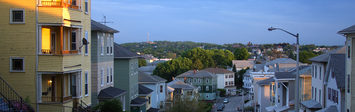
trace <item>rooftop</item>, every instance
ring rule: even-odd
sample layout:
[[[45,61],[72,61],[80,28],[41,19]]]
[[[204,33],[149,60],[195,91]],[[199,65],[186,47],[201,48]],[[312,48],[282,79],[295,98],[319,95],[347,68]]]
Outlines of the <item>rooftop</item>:
[[[186,72],[175,77],[180,78],[188,77],[191,78],[211,78],[218,77],[218,76],[207,71],[202,71],[204,70],[198,71],[199,70],[193,71],[195,70],[190,70]]]

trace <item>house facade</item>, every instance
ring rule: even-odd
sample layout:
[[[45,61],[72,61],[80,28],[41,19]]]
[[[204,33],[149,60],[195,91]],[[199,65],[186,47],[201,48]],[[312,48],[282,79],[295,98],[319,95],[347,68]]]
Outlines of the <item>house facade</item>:
[[[7,43],[2,43],[3,47],[0,48],[2,52],[0,57],[4,59],[1,66],[3,73],[0,73],[2,78],[22,97],[28,96],[32,103],[34,109],[38,111],[51,111],[56,110],[61,111],[72,110],[68,108],[76,108],[80,106],[85,108],[91,105],[91,86],[90,82],[91,78],[91,63],[90,44],[83,43],[82,41],[89,42],[91,41],[90,33],[91,29],[90,22],[91,10],[90,6],[91,0],[65,0],[49,1],[39,0],[37,1],[1,1],[2,17],[4,21],[0,23],[2,27],[0,28],[2,34],[1,39]],[[78,105],[77,102],[83,103],[87,105]],[[26,83],[25,85],[17,82],[22,82]]]
[[[217,89],[217,78],[218,76],[211,73],[210,72],[201,70],[202,71],[190,70],[186,72],[175,77],[179,80],[181,81],[185,81],[185,82],[197,87],[198,87],[198,91],[200,95],[200,100],[212,101],[217,99],[218,98]]]
[[[153,90],[151,96],[151,107],[156,108],[160,108],[158,109],[164,110],[166,98],[167,98],[166,95],[167,88],[166,87],[166,80],[156,75],[150,75],[140,71],[138,73],[138,82],[139,84],[144,86],[152,90]]]
[[[91,46],[91,84],[92,84],[91,91],[91,96],[92,106],[96,106],[100,101],[111,100],[108,98],[113,98],[120,97],[117,99],[123,100],[124,95],[120,92],[113,92],[116,91],[124,91],[117,88],[114,88],[113,86],[114,82],[113,80],[114,76],[114,69],[113,65],[114,55],[114,49],[113,45],[114,41],[114,33],[120,32],[116,30],[102,24],[93,20],[91,20],[91,37],[93,37],[90,42]],[[113,93],[108,96],[106,94],[107,93]],[[105,89],[109,87],[113,87],[111,89]],[[100,94],[100,92],[106,93],[105,94]],[[97,96],[99,95],[104,95],[102,96]],[[116,90],[113,89],[118,89]]]
[[[210,67],[212,68],[207,68],[202,70],[207,71],[214,74],[218,76],[217,79],[217,88],[220,89],[224,89],[226,90],[226,94],[236,95],[235,94],[237,93],[233,92],[234,90],[235,92],[236,88],[234,80],[234,72],[227,70],[223,68],[214,68]]]
[[[346,76],[345,76],[347,80],[345,82],[346,87],[345,88],[346,92],[345,96],[346,100],[346,104],[345,109],[346,107],[346,112],[351,112],[355,111],[355,98],[351,96],[355,96],[355,83],[351,83],[351,82],[355,82],[355,78],[352,77],[355,76],[355,74],[353,70],[355,70],[355,66],[352,66],[355,60],[354,56],[355,54],[354,50],[355,46],[355,25],[353,25],[338,32],[338,34],[340,34],[346,37],[345,44],[346,50],[345,67],[346,73],[345,71]]]

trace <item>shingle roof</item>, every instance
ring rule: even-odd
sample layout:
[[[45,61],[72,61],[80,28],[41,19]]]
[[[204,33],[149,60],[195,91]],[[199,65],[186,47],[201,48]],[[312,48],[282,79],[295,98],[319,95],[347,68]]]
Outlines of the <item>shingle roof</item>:
[[[172,81],[168,83],[167,82],[167,86],[168,86],[175,89],[175,88],[190,89],[194,89],[198,88],[192,85],[188,84],[187,84],[183,82],[178,80],[173,80],[175,81]]]
[[[256,64],[254,65],[255,71],[256,72],[260,72],[261,70],[265,70],[264,69],[265,64]]]
[[[310,109],[321,109],[322,107],[320,103],[312,99],[311,100],[303,101],[301,103],[302,105]]]
[[[338,31],[338,34],[342,34],[355,33],[355,25],[351,26],[340,31]]]
[[[91,30],[94,31],[100,31],[112,33],[117,33],[120,32],[112,28],[102,24],[93,20],[91,20]]]
[[[106,88],[100,91],[98,95],[98,99],[111,99],[119,96],[126,93],[126,92],[127,91],[123,90],[113,87],[110,87]]]
[[[314,112],[338,112],[337,106],[335,105],[330,105],[332,106],[328,106],[324,108],[317,111]]]
[[[223,68],[216,68],[210,67],[212,68],[207,68],[202,70],[207,71],[211,73],[220,74],[230,73],[234,73],[234,72],[227,70]]]
[[[159,112],[160,109],[156,108],[154,108],[150,107],[146,112]]]
[[[142,66],[138,68],[138,71],[147,72],[153,72],[156,67],[157,66]]]
[[[344,54],[345,53],[345,49],[347,48],[344,47],[340,47],[336,49],[320,55],[309,59],[309,61],[316,62],[328,62],[329,55],[332,54],[337,53]]]
[[[262,80],[256,83],[259,85],[269,85],[271,83],[269,82],[274,82],[274,77],[270,77],[270,78],[263,80]]]
[[[168,81],[158,76],[154,75],[150,75],[140,71],[138,73],[138,82],[141,83],[154,83],[161,82],[165,82]]]
[[[195,70],[190,70],[186,72],[175,77],[180,78],[188,77],[193,78],[209,78],[218,77],[218,76],[207,71],[202,71],[204,70],[198,71],[196,70],[195,74],[194,71]]]
[[[269,65],[273,65],[277,63],[296,63],[298,62],[290,58],[279,58],[277,59],[276,59],[272,61],[268,62],[265,64],[266,66]]]
[[[295,76],[296,75],[292,74],[292,72],[275,72],[275,78],[278,79],[291,78],[295,78]]]
[[[237,69],[238,68],[251,67],[249,68],[253,67],[254,63],[254,61],[252,60],[232,60],[232,65],[235,65]]]
[[[344,84],[345,80],[345,54],[331,54],[330,59],[331,63],[331,67],[333,67],[334,73],[334,74],[338,88],[345,88],[345,82]]]
[[[136,53],[127,49],[120,45],[116,43],[114,43],[114,57],[117,58],[131,58],[138,57],[140,56]]]
[[[154,91],[140,84],[139,85],[139,94],[142,95],[147,95],[153,92]]]
[[[143,99],[143,98],[138,97],[134,99],[133,99],[130,104],[138,104],[142,105],[146,103],[147,102],[149,101],[147,99]]]

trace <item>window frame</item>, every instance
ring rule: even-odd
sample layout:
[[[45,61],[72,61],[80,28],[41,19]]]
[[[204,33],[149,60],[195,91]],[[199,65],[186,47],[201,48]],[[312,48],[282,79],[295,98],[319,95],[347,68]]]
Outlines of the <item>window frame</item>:
[[[206,83],[208,84],[209,83],[209,79],[207,77],[206,79]]]
[[[101,80],[101,84],[100,82],[101,86],[103,86],[103,80],[104,82],[103,77],[104,72],[103,74],[104,71],[103,68],[101,68],[101,78],[100,76]]]
[[[110,77],[110,82],[113,83],[113,66],[111,66],[111,70],[110,73],[111,73],[110,75],[111,79]]]
[[[106,43],[106,47],[107,49],[106,54],[109,55],[110,55],[110,51],[109,48],[110,44],[109,40],[110,40],[108,36],[106,39],[107,40]]]
[[[89,49],[88,45],[89,44],[85,45],[85,52],[84,50],[85,53],[83,54],[88,55],[89,50],[88,47]],[[88,42],[88,32],[89,31],[85,30],[85,38]]]
[[[101,53],[101,55],[104,55],[104,41],[103,43],[104,39],[103,41],[104,37],[101,37],[100,41],[101,45],[100,47]]]
[[[10,67],[10,72],[25,72],[25,58],[23,57],[10,57],[10,65],[9,69]],[[13,70],[13,59],[22,59],[22,70]]]
[[[107,67],[107,71],[106,76],[107,74],[106,79],[107,77],[106,82],[108,85],[110,82],[110,78],[109,80],[110,76],[110,72],[109,74],[110,70],[110,67]]]
[[[85,4],[85,8],[84,11],[85,9],[85,14],[88,14],[89,10],[89,6],[88,8],[89,5],[88,0],[85,0],[84,6]]]
[[[163,85],[160,85],[160,93],[163,93]]]
[[[85,96],[88,96],[89,95],[89,91],[88,88],[89,90],[88,85],[88,71],[85,71]]]
[[[9,15],[10,20],[10,24],[24,24],[25,22],[25,9],[19,8],[10,8],[10,17]],[[22,11],[23,13],[22,15],[23,19],[22,17],[23,21],[21,22],[13,22],[13,11]]]
[[[113,54],[113,50],[114,42],[114,38],[112,36],[111,40],[110,53],[112,56]]]

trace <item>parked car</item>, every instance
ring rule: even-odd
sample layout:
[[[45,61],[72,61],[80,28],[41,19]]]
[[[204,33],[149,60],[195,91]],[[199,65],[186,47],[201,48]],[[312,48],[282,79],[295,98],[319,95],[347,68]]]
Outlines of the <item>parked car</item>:
[[[223,103],[218,106],[222,106],[224,109],[225,105]]]
[[[230,102],[229,101],[228,98],[225,98],[223,102],[226,103]]]
[[[223,105],[222,107],[221,105],[217,107],[217,111],[223,111]]]

